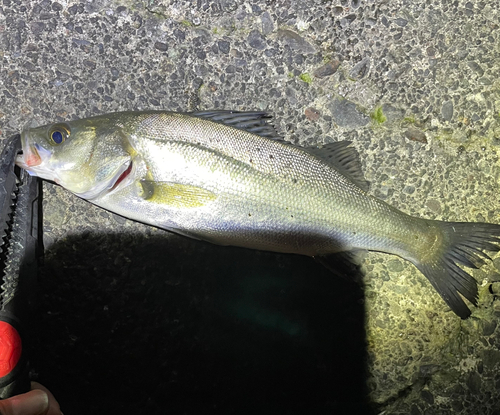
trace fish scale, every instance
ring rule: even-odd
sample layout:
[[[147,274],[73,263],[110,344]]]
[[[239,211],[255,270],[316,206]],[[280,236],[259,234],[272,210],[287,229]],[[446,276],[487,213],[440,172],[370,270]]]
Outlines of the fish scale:
[[[250,163],[244,163],[231,157],[209,153],[210,166],[205,160],[207,151],[196,144],[191,146],[176,142],[172,143],[172,147],[177,147],[177,151],[185,154],[187,167],[183,177],[179,178],[177,172],[162,168],[163,175],[154,178],[158,180],[182,180],[186,183],[197,185],[215,192],[219,198],[214,204],[221,205],[221,210],[214,206],[210,206],[210,212],[200,212],[204,222],[208,220],[208,215],[217,218],[220,210],[226,214],[226,222],[229,211],[233,213],[235,226],[234,231],[240,234],[242,229],[251,228],[257,218],[264,218],[267,222],[278,224],[285,231],[288,227],[291,233],[295,227],[299,228],[308,226],[312,223],[329,222],[317,209],[317,204],[326,204],[328,200],[328,193],[320,185],[307,187],[301,184],[302,191],[306,191],[311,194],[306,198],[296,198],[297,192],[292,190],[290,186],[298,187],[300,184],[281,179],[267,171],[263,174],[262,169],[257,169]],[[155,147],[157,151],[157,157],[153,159],[157,165],[163,166],[169,162],[158,155],[162,155],[161,148]],[[332,231],[331,226],[324,226],[323,233]],[[282,225],[285,220],[290,220],[287,228]],[[171,156],[174,150],[169,148],[167,154]],[[200,169],[200,165],[206,167],[199,173],[195,172]],[[292,208],[292,212],[286,212],[288,206]],[[143,157],[152,156],[146,152]],[[137,149],[141,152],[146,146]],[[248,212],[254,212],[249,218]],[[183,220],[185,228],[187,220]],[[198,222],[194,227],[200,227]],[[214,229],[218,225],[213,223]],[[312,249],[310,243],[307,248]],[[191,165],[189,160],[194,160]],[[258,202],[253,205],[252,201]],[[244,205],[245,209],[240,208]]]
[[[318,200],[312,211],[317,213],[313,219],[319,220],[331,210],[330,206],[338,206],[342,208],[335,211],[334,215],[345,217],[349,215],[347,211],[352,212],[349,205],[352,201],[353,195],[359,192],[360,200],[353,204],[361,209],[360,215],[368,215],[381,206],[384,213],[387,206],[371,203],[364,193],[347,179],[329,166],[318,162],[317,158],[295,147],[234,129],[232,135],[220,133],[220,125],[209,121],[197,120],[183,114],[175,114],[173,120],[170,114],[157,114],[148,118],[146,122],[142,121],[132,127],[136,130],[135,136],[144,138],[141,143],[134,143],[139,152],[145,151],[146,159],[150,155],[144,143],[162,141],[162,131],[169,129],[169,142],[184,144],[187,142],[199,147],[208,146],[210,150],[226,155],[235,161],[239,161],[256,170],[248,173],[253,179],[253,187],[246,189],[248,198],[255,194],[261,201],[266,198],[266,194],[259,194],[257,184],[265,179],[255,173],[262,172],[274,178],[281,178],[285,183],[294,186],[284,190],[285,195],[297,195],[297,186],[303,191],[316,194]],[[221,184],[221,190],[227,192],[232,183],[228,182]],[[327,205],[327,209],[319,210],[317,205]],[[236,167],[237,163],[228,164],[228,169]],[[293,206],[301,201],[294,197]],[[152,129],[152,119],[156,119],[157,123]],[[295,176],[301,178],[294,182],[290,179]],[[277,154],[271,160],[267,154]],[[195,157],[197,165],[203,159]],[[333,228],[329,226],[327,232],[332,234]],[[277,191],[268,187],[266,192]],[[313,195],[304,200],[311,202]],[[330,225],[332,220],[323,218]],[[158,150],[157,146],[153,145],[154,150]]]

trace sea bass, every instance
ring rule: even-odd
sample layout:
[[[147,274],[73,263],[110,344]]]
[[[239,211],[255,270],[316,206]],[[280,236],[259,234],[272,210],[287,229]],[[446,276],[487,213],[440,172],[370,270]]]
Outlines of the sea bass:
[[[397,255],[413,263],[428,279],[452,310],[463,319],[471,313],[462,296],[476,306],[478,290],[476,281],[458,265],[477,268],[489,258],[482,250],[500,251],[500,224],[445,222],[412,217],[367,193],[368,186],[362,175],[358,155],[349,142],[337,142],[318,148],[303,148],[292,145],[279,138],[264,112],[211,111],[192,113],[147,111],[143,112],[121,112],[27,129],[22,132],[22,152],[16,163],[31,174],[52,181],[96,205],[125,217],[184,235],[218,244],[319,257],[346,251],[371,250]]]

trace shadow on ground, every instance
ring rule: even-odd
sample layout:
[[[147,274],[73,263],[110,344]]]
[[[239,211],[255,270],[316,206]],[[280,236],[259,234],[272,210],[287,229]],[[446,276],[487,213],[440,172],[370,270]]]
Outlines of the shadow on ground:
[[[341,414],[368,413],[365,380],[365,347],[363,293],[359,286],[335,276],[309,258],[217,246],[162,232],[160,236],[131,234],[85,234],[54,245],[47,250],[39,281],[39,304],[35,330],[32,337],[32,365],[39,374],[39,380],[53,391],[67,414],[243,414]]]

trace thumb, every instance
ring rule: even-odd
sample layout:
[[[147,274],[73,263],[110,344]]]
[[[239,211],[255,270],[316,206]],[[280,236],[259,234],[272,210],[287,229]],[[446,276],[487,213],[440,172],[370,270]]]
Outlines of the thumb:
[[[38,389],[0,401],[0,415],[41,415],[45,414],[49,406],[49,401],[47,393]]]

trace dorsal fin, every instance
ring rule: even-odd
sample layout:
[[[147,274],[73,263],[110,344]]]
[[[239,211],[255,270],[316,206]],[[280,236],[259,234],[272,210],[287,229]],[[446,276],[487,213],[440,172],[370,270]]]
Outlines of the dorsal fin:
[[[188,113],[189,115],[220,123],[264,137],[280,141],[284,143],[292,145],[279,136],[276,130],[268,121],[273,117],[264,111],[243,112],[227,110],[211,110],[207,111],[200,111]],[[355,148],[348,146],[352,143],[348,141],[343,141],[327,144],[321,147],[309,147],[304,149],[329,164],[346,176],[355,184],[365,191],[369,190],[369,184],[365,179],[362,172],[358,153]]]
[[[353,147],[348,146],[352,143],[349,141],[341,141],[333,143],[327,144],[321,147],[309,147],[305,149],[335,168],[347,177],[364,191],[369,191],[369,182],[365,179],[361,168],[361,164],[357,150]]]
[[[216,122],[221,123],[236,128],[264,137],[283,140],[282,139],[274,128],[268,121],[273,117],[264,111],[243,112],[227,110],[212,110],[210,111],[200,111],[188,113],[189,115],[210,120]]]

